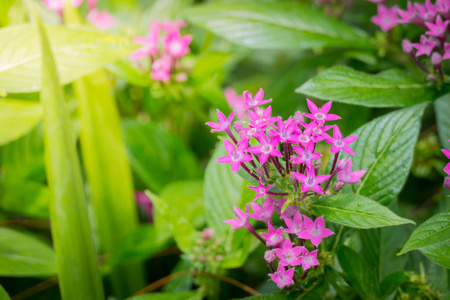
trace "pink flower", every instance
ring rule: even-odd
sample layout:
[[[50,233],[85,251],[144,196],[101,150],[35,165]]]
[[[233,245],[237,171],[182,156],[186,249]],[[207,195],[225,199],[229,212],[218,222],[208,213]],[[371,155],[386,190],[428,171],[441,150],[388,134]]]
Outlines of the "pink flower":
[[[408,23],[412,22],[416,23],[418,21],[422,22],[418,17],[416,13],[416,11],[413,4],[410,2],[408,2],[407,5],[407,10],[397,9],[397,13],[399,14],[402,19],[397,22],[400,23]]]
[[[133,40],[136,44],[137,43],[144,46],[143,47],[133,52],[130,56],[130,60],[137,60],[144,57],[151,56],[157,54],[159,50],[158,45],[158,41],[160,30],[161,24],[158,22],[152,22],[150,26],[149,35],[146,37],[134,37]]]
[[[241,228],[245,228],[250,231],[254,230],[252,226],[250,225],[249,221],[249,217],[241,210],[236,206],[232,206],[235,213],[236,219],[230,219],[223,222],[234,226],[230,229],[235,230]],[[247,206],[248,208],[248,203]]]
[[[316,259],[318,251],[319,250],[315,250],[310,253],[307,249],[304,249],[303,254],[303,255],[301,258],[302,269],[307,270],[313,266],[315,266],[319,264],[318,260]]]
[[[292,143],[296,143],[296,138],[298,137],[294,134],[293,134],[295,129],[297,129],[297,125],[296,123],[292,121],[291,117],[285,122],[284,123],[280,117],[278,120],[277,127],[275,128],[279,131],[274,130],[270,130],[273,136],[279,136],[281,142]]]
[[[330,101],[326,103],[319,109],[313,102],[308,99],[307,98],[307,103],[308,107],[310,110],[311,114],[309,113],[305,113],[303,114],[312,120],[316,121],[319,125],[323,125],[325,121],[329,121],[341,119],[339,116],[332,114],[328,114],[331,108],[332,102],[333,101]]]
[[[300,232],[298,236],[299,238],[303,239],[307,239],[311,240],[311,243],[317,247],[321,242],[322,238],[325,238],[333,234],[335,234],[329,229],[325,228],[325,224],[324,217],[322,216],[317,218],[314,222],[309,218],[306,216],[304,216],[304,224],[306,229]]]
[[[150,74],[152,78],[158,81],[166,81],[170,79],[171,71],[173,64],[173,60],[171,56],[165,53],[160,57],[160,58],[153,62],[152,67],[151,74]]]
[[[331,175],[323,175],[315,176],[314,172],[314,168],[307,168],[306,173],[306,175],[299,173],[293,172],[291,173],[298,181],[303,183],[301,187],[301,191],[303,192],[307,192],[311,189],[316,192],[323,195],[323,191],[319,184],[327,180],[330,176]]]
[[[290,218],[285,218],[284,221],[286,225],[288,228],[284,230],[284,232],[297,235],[303,230],[303,225],[302,216],[300,212],[301,211],[296,211],[295,215],[294,216],[294,220],[288,219]]]
[[[379,4],[377,8],[378,10],[378,14],[372,17],[371,20],[374,24],[378,25],[382,31],[387,31],[393,28],[399,23],[397,17],[397,7],[393,7],[389,8],[382,4]]]
[[[281,244],[284,240],[283,233],[283,227],[279,227],[276,231],[270,222],[268,225],[268,233],[264,233],[264,232],[261,233],[262,237],[266,240],[266,246],[271,246],[276,247]]]
[[[211,239],[214,235],[214,230],[211,228],[205,228],[202,232],[202,234],[203,238],[207,240]]]
[[[263,105],[272,101],[272,99],[264,100],[263,101],[264,93],[263,89],[260,89],[255,95],[253,98],[251,94],[249,91],[245,91],[244,94],[245,99],[246,103],[247,104],[246,109],[251,109],[261,105]]]
[[[293,284],[294,268],[291,268],[287,270],[280,264],[279,264],[276,272],[274,273],[269,274],[272,280],[276,283],[278,287],[282,288],[289,285]]]
[[[271,219],[274,211],[274,204],[272,201],[271,197],[270,197],[265,200],[263,208],[262,206],[256,203],[252,202],[251,206],[254,212],[253,214],[251,213],[247,213],[248,216],[252,218],[257,220],[262,221],[267,224],[271,223]]]
[[[241,119],[245,118],[246,114],[247,111],[244,97],[236,94],[236,92],[231,88],[226,88],[224,92],[226,101],[232,109],[236,111],[237,119]]]
[[[311,141],[306,145],[305,150],[301,147],[294,145],[293,148],[295,152],[299,155],[298,157],[294,157],[293,162],[297,164],[304,163],[305,163],[308,168],[311,168],[313,164],[313,161],[316,160],[322,156],[320,153],[313,152],[315,143]]]
[[[425,55],[430,56],[431,53],[436,45],[435,42],[430,38],[429,40],[426,36],[422,35],[420,41],[420,43],[413,43],[413,47],[417,49],[416,56]]]
[[[303,125],[306,129],[307,127],[313,135],[313,141],[316,143],[323,140],[326,135],[324,135],[325,131],[327,131],[332,128],[333,128],[333,125],[325,126],[320,126],[319,124],[315,122],[310,122],[312,123],[308,124],[303,123]]]
[[[442,151],[446,157],[450,159],[450,150],[444,149],[442,149]],[[449,162],[444,169],[445,172],[449,175],[450,175],[450,162]]]
[[[192,40],[192,35],[188,35],[181,37],[179,31],[173,31],[168,34],[168,35],[164,40],[164,42],[165,48],[168,53],[174,57],[178,58],[183,56],[189,52],[190,51],[189,46]]]
[[[443,59],[450,59],[450,43],[444,43],[444,52]]]
[[[352,161],[350,157],[347,161],[344,169],[338,173],[337,179],[345,183],[352,184],[361,183],[360,178],[367,172],[364,170],[360,170],[352,172]]]
[[[280,213],[280,218],[285,219],[283,218],[288,218],[294,216],[297,210],[296,207],[297,206],[289,205],[287,207],[282,214],[281,211],[283,207],[285,202],[288,201],[286,198],[280,198],[276,203],[276,211],[279,215]]]
[[[343,137],[339,129],[336,125],[334,125],[333,134],[333,138],[330,137],[325,139],[325,143],[326,142],[332,145],[331,149],[330,150],[331,153],[337,153],[341,150],[351,155],[356,155],[353,151],[348,145],[354,142],[358,137],[356,136],[351,136],[344,138]]]
[[[105,30],[110,28],[114,26],[115,22],[115,20],[111,13],[107,12],[108,11],[101,12],[96,9],[92,9],[89,13],[87,17],[87,21],[95,26],[100,29]]]
[[[168,21],[161,23],[161,28],[170,34],[170,33],[175,32],[179,32],[180,28],[187,26],[187,23],[183,20],[178,20],[174,21]]]
[[[280,151],[276,149],[277,146],[279,142],[279,137],[274,137],[269,141],[267,137],[264,133],[261,133],[259,137],[260,145],[253,146],[247,149],[248,152],[255,153],[259,153],[261,157],[259,157],[261,165],[262,165],[266,162],[270,155],[271,156],[281,157],[282,155]]]
[[[231,163],[231,169],[235,174],[239,170],[241,163],[247,162],[252,160],[254,158],[250,155],[245,153],[249,140],[245,139],[240,141],[236,147],[234,144],[227,140],[224,140],[224,145],[227,152],[230,156],[225,156],[215,160],[220,163]]]
[[[260,178],[259,181],[259,186],[255,187],[249,186],[247,187],[249,188],[257,192],[257,193],[252,201],[253,202],[260,197],[266,198],[266,192],[270,190],[270,189],[275,186],[273,185],[266,187],[263,184]]]
[[[211,132],[219,132],[227,130],[230,126],[233,119],[235,113],[234,111],[230,114],[228,118],[226,118],[224,114],[219,110],[217,108],[218,123],[209,122],[205,123],[212,128]]]
[[[425,22],[426,25],[429,29],[429,31],[426,31],[426,34],[438,37],[445,37],[445,33],[450,22],[449,20],[445,21],[446,22],[443,21],[441,16],[439,16],[436,18],[436,22],[435,24],[430,22]]]
[[[268,125],[273,123],[279,119],[279,117],[271,117],[272,110],[271,105],[264,110],[258,107],[255,108],[254,111],[250,110],[248,110],[248,117],[250,121],[250,127],[265,129]]]
[[[437,0],[435,4],[436,9],[438,13],[440,13],[444,15],[444,17],[448,19],[450,17],[449,12],[450,14],[450,0]]]
[[[136,201],[141,209],[145,212],[147,216],[147,220],[149,223],[153,223],[153,205],[151,200],[147,195],[145,192],[136,191],[134,195],[136,200]]]
[[[281,248],[274,249],[276,250],[275,251],[280,260],[280,265],[285,266],[292,265],[290,266],[295,266],[299,264],[300,264],[299,256],[302,252],[304,248],[303,246],[292,247],[292,242],[288,239],[290,238],[286,238],[283,243]]]
[[[432,4],[430,0],[425,0],[425,5],[421,5],[417,3],[414,4],[417,14],[422,20],[430,22],[433,21],[437,12],[437,8]]]
[[[50,10],[60,12],[60,14],[63,10],[64,6],[64,1],[66,0],[42,0],[43,4]],[[78,7],[85,1],[83,0],[70,0],[71,5],[74,7]]]

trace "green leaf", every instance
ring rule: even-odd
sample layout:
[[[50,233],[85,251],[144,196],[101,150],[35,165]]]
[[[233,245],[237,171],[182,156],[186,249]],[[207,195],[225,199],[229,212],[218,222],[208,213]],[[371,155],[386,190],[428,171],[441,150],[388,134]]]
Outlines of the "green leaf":
[[[64,99],[63,91],[59,83],[56,67],[44,27],[34,9],[33,14],[37,30],[41,39],[42,54],[37,56],[42,58],[42,80],[41,103],[44,109],[44,130],[46,169],[49,184],[53,199],[50,203],[50,212],[52,228],[52,236],[56,254],[59,283],[62,298],[66,300],[77,299],[93,300],[104,299],[101,277],[98,267],[95,247],[89,221],[80,168],[75,146],[75,142],[69,116]]]
[[[435,215],[426,221],[422,224],[414,231],[409,239],[406,243],[402,250],[400,251],[399,255],[403,254],[409,251],[421,248],[439,243],[450,241],[450,209]]]
[[[104,66],[107,70],[116,76],[123,79],[127,82],[134,85],[145,87],[150,85],[150,77],[148,72],[141,72],[134,68],[132,66],[130,62],[125,60],[120,60],[120,61]]]
[[[34,127],[35,127],[42,118],[42,107],[37,103],[29,101],[10,99],[0,99],[0,145],[3,145],[22,136],[28,132]]]
[[[66,84],[92,72],[101,67],[128,55],[139,46],[130,40],[131,39],[101,33],[89,28],[78,27],[72,28],[61,26],[47,26],[51,46],[55,59],[59,76],[62,84]],[[0,39],[9,42],[1,44],[0,51],[0,89],[13,93],[20,93],[37,91],[41,90],[42,73],[40,67],[41,55],[39,51],[39,38],[32,26],[27,24],[9,26],[0,30]]]
[[[192,297],[196,294],[196,291],[187,291],[189,292],[169,293],[152,293],[134,297],[128,298],[125,300],[186,300]]]
[[[450,93],[449,93],[439,98],[434,102],[434,106],[436,114],[436,120],[438,128],[438,132],[439,136],[442,146],[446,149],[450,149],[450,118],[448,117],[448,113],[450,110]]]
[[[78,110],[81,122],[81,148],[83,155],[83,163],[90,186],[90,196],[96,216],[100,242],[100,248],[105,253],[112,253],[118,244],[127,236],[138,228],[138,218],[131,172],[126,152],[125,144],[122,134],[119,114],[116,107],[112,89],[105,71],[99,70],[78,80],[73,84],[78,104]],[[141,288],[145,285],[143,269],[140,265],[129,265],[117,266],[111,275],[116,296],[124,297]]]
[[[414,149],[420,129],[422,114],[427,104],[423,103],[407,108],[395,111],[375,119],[361,127],[350,135],[359,137],[351,146],[356,155],[352,159],[354,170],[366,170],[367,172],[362,178],[362,182],[351,187],[356,193],[381,203],[387,205],[398,195],[406,181],[413,159]]]
[[[166,132],[152,123],[140,123],[134,120],[125,120],[122,123],[129,152],[130,163],[133,169],[149,189],[156,192],[160,192],[164,186],[172,182],[180,180],[198,179],[201,178],[201,170],[198,162],[193,154],[182,142],[179,138]]]
[[[0,276],[14,277],[41,276],[55,276],[57,272],[54,253],[51,247],[34,237],[26,233],[6,228],[0,228]]]
[[[317,75],[306,82],[296,90],[296,92],[324,100],[329,100],[351,104],[373,107],[400,107],[409,106],[423,102],[433,100],[435,94],[434,89],[430,87],[429,83],[420,80],[412,75],[408,74],[403,71],[395,69],[387,70],[375,75],[371,75],[357,71],[345,66],[334,66]]]
[[[434,244],[420,248],[419,250],[431,260],[440,265],[448,269],[450,269],[450,241],[448,240],[443,242]]]
[[[351,227],[364,229],[413,223],[413,221],[399,217],[386,207],[374,201],[362,196],[349,193],[341,193],[330,197],[322,198],[310,206],[311,210],[318,216],[324,215],[326,220],[335,223]]]
[[[9,296],[2,286],[0,284],[0,300],[10,300],[10,297]]]
[[[231,3],[217,3],[197,6],[186,11],[185,16],[192,23],[208,30],[236,44],[256,49],[273,49],[294,50],[327,47],[344,47],[366,49],[373,48],[364,32],[348,26],[325,15],[320,11],[312,9],[310,5],[298,3],[274,2],[233,2]]]
[[[406,271],[398,271],[391,273],[385,277],[381,283],[380,287],[380,291],[382,296],[382,299],[385,299],[396,290],[399,286],[405,282],[409,281],[410,277],[410,274]]]

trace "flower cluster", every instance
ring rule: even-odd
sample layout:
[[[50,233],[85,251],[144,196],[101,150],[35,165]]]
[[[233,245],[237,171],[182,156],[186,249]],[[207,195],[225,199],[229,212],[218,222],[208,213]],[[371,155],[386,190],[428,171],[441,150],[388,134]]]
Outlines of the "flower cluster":
[[[97,4],[98,0],[87,0],[87,4],[89,12],[87,16],[87,21],[98,28],[105,30],[110,28],[114,26],[115,20],[109,12],[105,11],[101,11],[97,10]],[[42,0],[43,4],[49,9],[58,12],[62,16],[64,5],[64,0]],[[79,7],[85,0],[69,0],[73,7]]]
[[[446,177],[444,181],[444,187],[449,190],[450,190],[450,162],[445,166],[444,170],[449,176]],[[450,150],[444,149],[442,149],[442,151],[446,157],[450,159]],[[449,141],[450,143],[450,140]]]
[[[223,244],[221,240],[214,237],[214,232],[211,228],[207,228],[203,230],[203,231],[197,241],[197,245],[193,249],[194,252],[186,256],[193,264],[193,270],[201,272],[205,271],[208,272],[215,273],[219,270],[221,265],[224,258],[224,248]]]
[[[377,3],[378,7],[378,14],[372,17],[372,22],[379,26],[383,31],[387,31],[393,28],[398,24],[410,23],[415,24],[423,28],[424,32],[421,36],[419,43],[414,43],[405,39],[402,44],[403,51],[410,55],[413,60],[428,76],[429,80],[435,81],[439,80],[443,80],[444,74],[443,75],[442,61],[450,58],[450,43],[447,42],[447,33],[450,22],[450,0],[436,0],[436,4],[432,4],[430,0],[426,0],[424,4],[414,3],[408,1],[406,10],[402,10],[395,6],[391,7],[387,7],[383,0],[368,0]],[[431,70],[421,63],[417,57],[426,55],[432,67]]]
[[[264,93],[262,89],[253,96],[247,90],[242,98],[234,97],[236,101],[240,99],[241,103],[233,104],[246,112],[246,117],[232,124],[235,110],[227,117],[218,110],[218,123],[211,122],[205,123],[212,128],[212,132],[225,132],[231,140],[224,139],[224,145],[228,155],[216,160],[220,163],[229,163],[234,173],[241,172],[248,173],[259,185],[248,187],[256,192],[254,199],[246,205],[245,212],[235,206],[234,210],[236,219],[223,221],[233,226],[232,229],[245,228],[261,241],[267,248],[264,257],[271,271],[269,276],[280,287],[289,286],[297,281],[300,272],[294,272],[299,266],[303,271],[302,279],[306,277],[310,268],[319,265],[318,247],[322,240],[334,233],[326,228],[323,215],[313,219],[307,206],[317,199],[319,195],[330,195],[339,192],[345,184],[358,184],[365,171],[353,171],[351,158],[339,159],[339,153],[355,154],[349,145],[356,140],[356,136],[344,137],[337,126],[325,124],[341,117],[329,113],[332,103],[328,102],[319,108],[312,101],[307,100],[310,113],[297,112],[286,120],[278,116],[273,117],[271,105],[266,108],[260,107],[273,100],[264,100]],[[319,175],[322,154],[316,151],[316,147],[321,141],[331,145],[330,152],[335,156],[329,173]],[[262,222],[268,230],[258,234],[250,222],[250,218]],[[331,187],[332,180],[337,177],[337,182]],[[332,136],[326,132],[333,129]],[[277,226],[282,223],[286,226]],[[306,122],[305,117],[311,121]]]
[[[152,22],[149,29],[149,33],[147,37],[135,37],[133,41],[143,46],[130,55],[130,60],[138,60],[145,57],[150,58],[152,64],[151,68],[151,77],[158,81],[168,81],[174,74],[177,81],[186,81],[186,73],[184,72],[180,63],[180,59],[190,51],[189,46],[193,37],[189,34],[181,37],[180,28],[185,27],[186,23],[183,21],[169,21],[167,22]]]

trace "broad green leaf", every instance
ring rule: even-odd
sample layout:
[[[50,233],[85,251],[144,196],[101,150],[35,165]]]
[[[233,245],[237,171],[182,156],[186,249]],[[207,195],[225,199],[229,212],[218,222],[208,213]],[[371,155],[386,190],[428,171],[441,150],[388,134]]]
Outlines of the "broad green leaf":
[[[29,101],[10,99],[0,99],[0,145],[5,144],[22,136],[31,130],[42,118],[42,107],[37,103]]]
[[[448,269],[450,269],[450,240],[446,240],[446,241],[439,243],[434,244],[420,248],[419,250],[430,259],[436,263]]]
[[[128,298],[125,300],[187,300],[191,297],[193,297],[196,293],[196,291],[187,291],[189,292],[169,293],[151,293],[139,296]]]
[[[127,157],[125,144],[122,134],[119,114],[116,107],[112,89],[105,71],[99,70],[78,80],[73,84],[78,104],[78,111],[81,122],[81,148],[83,155],[83,163],[89,184],[90,196],[96,216],[100,242],[100,247],[104,253],[112,253],[122,240],[138,228],[138,218],[131,172]],[[117,296],[124,297],[145,286],[143,268],[137,265],[128,264],[116,267],[111,275],[113,282],[113,287]]]
[[[0,228],[0,276],[15,277],[53,276],[57,274],[54,252],[50,246],[29,234],[28,233],[6,228]]]
[[[450,241],[450,209],[435,215],[426,221],[422,224],[414,231],[409,239],[399,254],[403,254],[409,251],[425,247],[439,243]]]
[[[130,62],[125,60],[121,60],[119,61],[104,67],[113,74],[131,84],[139,86],[145,87],[150,85],[150,77],[148,72],[145,73],[133,68]]]
[[[192,23],[208,30],[236,44],[256,49],[276,49],[291,50],[308,49],[326,47],[373,48],[369,42],[366,34],[359,30],[350,27],[325,15],[319,11],[312,9],[308,4],[279,2],[234,2],[232,3],[217,3],[197,6],[186,11],[185,16]]]
[[[395,69],[388,70],[375,75],[371,75],[357,71],[345,66],[334,66],[317,75],[309,80],[296,90],[296,92],[321,99],[371,107],[400,107],[409,106],[427,101],[434,100],[434,90],[429,83],[420,80],[412,75],[407,74],[403,71]]]
[[[361,195],[381,203],[387,206],[398,195],[406,181],[413,159],[414,147],[416,143],[420,128],[422,114],[427,104],[423,103],[407,108],[395,111],[375,119],[361,127],[352,134],[352,136],[358,136],[358,139],[350,145],[356,154],[352,158],[354,170],[366,170],[367,172],[362,178],[362,182],[352,186],[353,191],[357,194]]]
[[[61,26],[47,26],[51,46],[55,59],[61,83],[66,84],[92,72],[101,67],[128,55],[139,46],[127,38],[109,35],[95,31],[90,28],[77,27],[73,28]],[[9,42],[1,44],[0,49],[0,88],[11,93],[20,93],[37,91],[41,90],[42,73],[40,67],[41,55],[39,51],[39,38],[30,24],[9,26],[0,30],[0,39]]]
[[[59,285],[62,296],[64,300],[78,299],[93,300],[104,299],[102,283],[97,261],[96,252],[88,216],[87,206],[84,194],[82,178],[69,116],[57,73],[56,67],[44,27],[34,9],[33,14],[37,29],[29,28],[37,31],[40,37],[42,54],[37,56],[42,59],[41,65],[42,69],[42,80],[41,103],[43,107],[46,171],[52,196],[50,203],[50,213],[52,228],[52,235],[58,270]]]
[[[438,132],[439,136],[442,146],[446,149],[450,149],[450,119],[448,113],[450,110],[450,93],[439,98],[434,102],[434,106],[436,114],[436,120],[438,128]]]
[[[311,210],[318,216],[324,215],[326,220],[335,223],[351,227],[364,229],[405,224],[410,223],[414,224],[413,221],[399,217],[386,207],[374,201],[362,196],[349,193],[341,193],[330,197],[323,198],[310,206]]]
[[[180,180],[198,179],[201,178],[201,171],[198,162],[192,152],[175,136],[166,132],[154,124],[148,123],[143,123],[133,120],[125,120],[122,123],[129,152],[130,163],[133,169],[147,187],[156,192],[160,192],[164,186],[172,182]]]
[[[0,284],[0,300],[10,300],[10,297],[9,296],[3,287]]]

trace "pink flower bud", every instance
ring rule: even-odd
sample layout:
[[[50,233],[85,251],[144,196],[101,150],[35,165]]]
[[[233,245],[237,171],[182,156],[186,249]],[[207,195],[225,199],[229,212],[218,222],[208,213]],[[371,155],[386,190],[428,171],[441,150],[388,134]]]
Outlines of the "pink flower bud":
[[[186,73],[183,72],[181,73],[176,74],[175,79],[178,82],[185,82],[187,79],[188,78]]]
[[[402,42],[402,48],[405,53],[411,53],[413,50],[413,46],[411,42],[409,40],[405,39]]]
[[[203,233],[203,238],[206,240],[208,240],[214,236],[214,230],[210,228],[205,228],[207,229],[204,229],[202,233]]]
[[[270,263],[271,262],[275,260],[276,256],[275,250],[269,250],[265,252],[264,257],[265,260]]]
[[[303,115],[301,111],[297,111],[297,113],[296,111],[293,119],[295,123],[296,122],[299,127],[300,127],[302,122],[304,122],[304,120]]]
[[[450,177],[446,177],[444,180],[444,188],[445,188],[450,191]]]
[[[431,64],[432,62],[433,66],[437,66],[441,65],[442,61],[442,56],[437,52],[433,52],[431,55]]]

